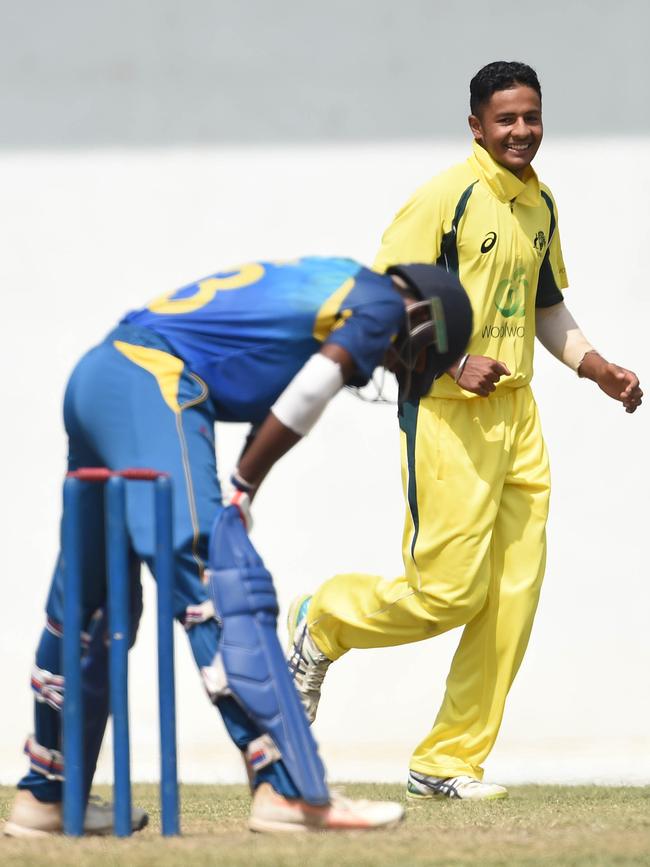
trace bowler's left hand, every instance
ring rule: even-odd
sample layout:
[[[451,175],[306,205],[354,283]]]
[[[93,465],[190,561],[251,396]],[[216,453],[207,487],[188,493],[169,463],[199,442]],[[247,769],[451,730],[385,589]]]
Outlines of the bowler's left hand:
[[[639,380],[635,373],[631,371],[612,363],[607,363],[598,371],[595,381],[602,391],[610,397],[623,403],[626,412],[633,413],[642,402],[643,393],[640,387]]]

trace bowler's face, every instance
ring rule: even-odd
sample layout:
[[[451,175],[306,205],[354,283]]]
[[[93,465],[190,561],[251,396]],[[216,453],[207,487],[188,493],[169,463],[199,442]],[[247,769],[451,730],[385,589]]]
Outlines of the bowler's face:
[[[487,103],[482,106],[478,116],[470,115],[469,122],[473,136],[490,154],[494,160],[520,178],[536,154],[543,136],[541,101],[537,92],[528,86],[517,85],[512,88],[495,92]]]

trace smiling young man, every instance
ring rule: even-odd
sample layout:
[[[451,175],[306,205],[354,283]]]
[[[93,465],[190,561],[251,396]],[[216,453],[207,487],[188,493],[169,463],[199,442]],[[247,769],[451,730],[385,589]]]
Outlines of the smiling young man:
[[[540,183],[530,164],[543,140],[541,90],[535,71],[522,63],[495,62],[481,69],[470,83],[473,152],[468,160],[431,179],[406,203],[384,235],[375,267],[383,271],[398,261],[431,261],[457,273],[473,304],[474,328],[466,355],[434,383],[428,395],[401,405],[403,479],[407,502],[403,549],[405,575],[393,581],[366,575],[340,575],[323,584],[314,595],[294,602],[290,625],[295,640],[291,663],[308,715],[315,717],[322,681],[329,664],[350,649],[396,645],[421,640],[459,626],[465,626],[448,678],[444,700],[432,729],[411,757],[407,794],[415,800],[437,796],[466,799],[501,798],[507,794],[505,787],[483,782],[482,764],[495,743],[509,690],[526,650],[542,583],[546,553],[545,531],[550,485],[548,458],[530,385],[535,335],[560,360],[634,413],[642,397],[636,374],[607,362],[588,342],[564,305],[562,290],[568,285],[561,249],[556,205],[549,189]]]

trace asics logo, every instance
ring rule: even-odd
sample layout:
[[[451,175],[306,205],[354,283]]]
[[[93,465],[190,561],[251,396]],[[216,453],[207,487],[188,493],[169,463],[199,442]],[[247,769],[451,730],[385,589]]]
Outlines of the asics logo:
[[[493,248],[496,243],[497,238],[497,234],[492,231],[487,234],[480,248],[481,253],[485,254],[489,252]]]

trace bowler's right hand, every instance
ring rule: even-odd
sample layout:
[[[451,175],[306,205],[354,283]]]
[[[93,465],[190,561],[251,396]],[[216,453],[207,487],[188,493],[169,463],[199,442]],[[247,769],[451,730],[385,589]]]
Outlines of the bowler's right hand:
[[[461,375],[457,381],[458,385],[464,390],[480,396],[486,397],[495,390],[497,384],[502,376],[509,376],[510,372],[505,364],[490,357],[475,355],[469,355],[464,365]],[[447,372],[453,377],[456,375],[457,365],[453,365]]]

